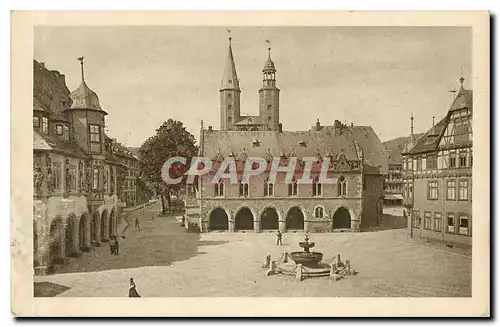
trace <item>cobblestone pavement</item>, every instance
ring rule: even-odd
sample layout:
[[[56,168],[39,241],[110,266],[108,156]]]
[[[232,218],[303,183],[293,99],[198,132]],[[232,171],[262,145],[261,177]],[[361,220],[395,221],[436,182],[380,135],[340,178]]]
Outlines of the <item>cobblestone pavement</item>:
[[[265,276],[265,270],[260,267],[269,253],[276,261],[284,251],[301,251],[297,243],[305,238],[302,232],[284,234],[283,246],[275,246],[275,234],[265,233],[222,233],[190,234],[180,227],[173,217],[141,221],[143,228],[141,232],[129,229],[127,238],[122,242],[124,248],[119,262],[109,264],[110,257],[100,254],[91,260],[84,258],[86,267],[79,272],[36,277],[36,281],[46,281],[71,288],[57,296],[78,297],[100,296],[107,297],[128,297],[128,280],[132,276],[142,297],[188,297],[229,296],[252,297],[258,296],[309,297],[362,297],[366,296],[419,297],[460,297],[471,296],[471,258],[467,251],[410,240],[403,229],[359,233],[310,234],[311,241],[316,243],[314,250],[324,253],[325,261],[340,253],[343,259],[350,259],[353,267],[360,274],[337,281],[321,278],[296,281],[294,277],[282,275]],[[185,249],[193,242],[198,243],[191,250]],[[156,210],[154,204],[145,210]],[[109,248],[99,249],[109,253]],[[123,264],[122,269],[118,269],[119,263]],[[79,263],[77,267],[83,267],[83,263]]]

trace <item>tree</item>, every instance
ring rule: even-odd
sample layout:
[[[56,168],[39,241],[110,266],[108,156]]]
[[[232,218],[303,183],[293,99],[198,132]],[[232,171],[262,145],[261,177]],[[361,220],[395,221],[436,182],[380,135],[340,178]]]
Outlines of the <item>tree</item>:
[[[161,172],[164,164],[168,158],[179,156],[187,158],[187,162],[186,166],[180,165],[174,165],[170,172],[170,177],[175,178],[183,174],[189,166],[191,158],[197,154],[197,149],[194,136],[188,132],[181,121],[169,119],[156,130],[156,134],[145,141],[139,149],[140,165],[140,173],[143,178],[154,186],[156,194],[160,195],[162,206],[162,213],[166,213],[165,196],[167,200],[168,207],[172,206],[170,196],[171,192],[177,192],[185,186],[185,178],[180,184],[168,184],[163,181]]]

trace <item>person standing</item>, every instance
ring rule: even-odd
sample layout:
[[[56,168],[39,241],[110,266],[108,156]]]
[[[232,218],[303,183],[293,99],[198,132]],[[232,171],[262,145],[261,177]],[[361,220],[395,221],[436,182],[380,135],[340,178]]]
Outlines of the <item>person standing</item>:
[[[135,222],[135,228],[140,230],[141,229],[140,222],[138,218],[139,217],[136,217]]]
[[[115,241],[113,241],[117,238],[114,236],[112,236],[111,239],[110,243],[109,241],[110,251],[111,255],[114,255],[115,253]]]
[[[114,254],[118,256],[119,254],[119,242],[117,237],[115,235],[114,238]]]
[[[282,245],[282,233],[278,230],[277,236],[277,240],[276,245]]]

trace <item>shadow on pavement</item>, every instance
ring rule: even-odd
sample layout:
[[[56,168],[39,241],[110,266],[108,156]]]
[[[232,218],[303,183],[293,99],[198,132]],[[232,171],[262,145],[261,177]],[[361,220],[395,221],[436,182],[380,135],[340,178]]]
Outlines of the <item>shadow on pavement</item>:
[[[206,246],[215,245],[219,245],[224,244],[229,242],[227,241],[201,241],[197,244],[200,246]]]
[[[200,235],[195,233],[189,233],[172,217],[159,217],[153,220],[149,219],[150,215],[158,212],[157,206],[153,205],[139,210],[135,214],[140,218],[141,230],[137,229],[132,226],[127,230],[125,239],[121,239],[119,243],[119,256],[111,255],[109,243],[101,243],[101,247],[92,247],[91,252],[85,253],[78,259],[73,259],[68,263],[56,268],[54,273],[58,274],[65,273],[102,271],[106,270],[135,268],[146,266],[168,266],[174,262],[186,260],[197,255]],[[136,219],[133,214],[131,219]]]
[[[35,282],[34,285],[34,297],[53,297],[66,291],[71,288],[65,286],[48,282]]]

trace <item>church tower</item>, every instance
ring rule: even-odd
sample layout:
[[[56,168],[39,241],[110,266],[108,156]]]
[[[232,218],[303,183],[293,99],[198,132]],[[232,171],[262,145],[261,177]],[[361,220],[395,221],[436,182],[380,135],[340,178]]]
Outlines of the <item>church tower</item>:
[[[280,90],[276,87],[276,71],[274,63],[271,59],[271,48],[268,48],[269,54],[268,60],[267,60],[263,69],[263,85],[259,91],[259,115],[264,125],[264,130],[279,131],[279,94]]]
[[[220,95],[220,130],[234,130],[234,124],[241,119],[240,112],[240,95],[241,91],[239,85],[239,81],[237,76],[231,44],[231,36],[229,39],[228,55],[224,69],[221,82]]]

